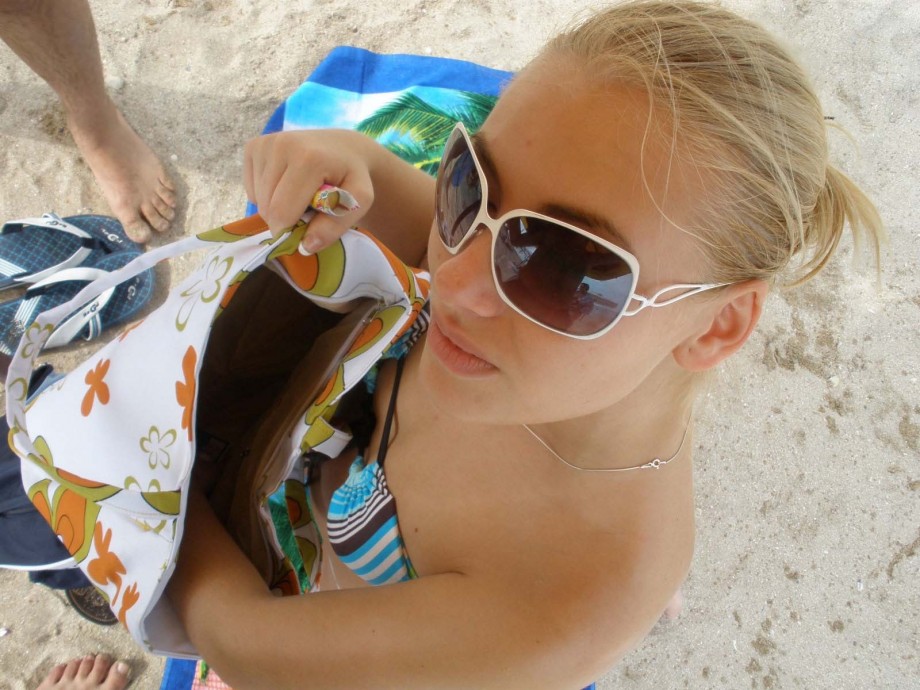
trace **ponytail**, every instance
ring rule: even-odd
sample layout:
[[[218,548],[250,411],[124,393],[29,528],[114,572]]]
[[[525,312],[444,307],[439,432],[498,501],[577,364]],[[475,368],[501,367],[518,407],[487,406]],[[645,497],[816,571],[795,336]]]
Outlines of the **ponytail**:
[[[792,282],[792,286],[804,283],[819,273],[826,265],[835,251],[844,232],[845,224],[849,224],[857,255],[868,243],[877,271],[880,271],[881,257],[881,247],[886,235],[880,216],[875,206],[862,190],[845,174],[828,164],[824,184],[818,196],[816,205],[807,224],[805,241],[811,249],[812,257],[801,267],[805,274]]]
[[[710,280],[726,283],[758,278],[770,283],[801,284],[818,274],[827,264],[838,245],[848,222],[858,245],[869,243],[877,263],[884,234],[879,215],[871,201],[848,177],[828,164],[827,127],[817,95],[801,67],[771,35],[756,24],[714,4],[680,0],[629,0],[606,9],[551,40],[545,53],[575,57],[598,79],[627,81],[644,86],[671,129],[676,151],[688,152],[701,175],[707,177],[707,193],[698,200],[692,226],[681,228],[697,238],[710,259]]]

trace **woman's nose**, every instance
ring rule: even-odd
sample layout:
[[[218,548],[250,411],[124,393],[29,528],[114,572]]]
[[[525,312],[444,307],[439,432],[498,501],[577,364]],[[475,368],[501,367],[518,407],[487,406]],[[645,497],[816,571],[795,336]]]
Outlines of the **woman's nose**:
[[[434,277],[437,292],[441,301],[459,311],[464,310],[481,317],[495,317],[506,307],[497,292],[493,277],[491,263],[491,233],[485,226],[481,226],[476,233],[456,255],[447,254],[444,260],[438,268]]]

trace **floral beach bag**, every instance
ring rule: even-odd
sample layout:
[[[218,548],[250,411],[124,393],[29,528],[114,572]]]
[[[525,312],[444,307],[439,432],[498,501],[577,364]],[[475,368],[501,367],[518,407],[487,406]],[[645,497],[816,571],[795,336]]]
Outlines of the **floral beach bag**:
[[[330,423],[341,395],[362,379],[388,347],[424,320],[417,319],[427,298],[428,275],[405,265],[369,234],[354,229],[319,254],[304,256],[297,250],[305,229],[303,222],[275,239],[257,215],[145,253],[119,271],[89,285],[70,302],[40,315],[24,334],[6,378],[10,448],[21,458],[23,483],[28,496],[134,638],[149,651],[181,657],[198,656],[163,593],[176,562],[192,471],[210,478],[210,503],[271,588],[290,594],[299,592],[296,574],[280,548],[266,499],[285,481],[308,450],[338,455],[349,439]],[[28,383],[38,355],[57,323],[102,292],[165,259],[195,250],[207,251],[202,265],[171,291],[163,304],[63,377],[30,397]]]

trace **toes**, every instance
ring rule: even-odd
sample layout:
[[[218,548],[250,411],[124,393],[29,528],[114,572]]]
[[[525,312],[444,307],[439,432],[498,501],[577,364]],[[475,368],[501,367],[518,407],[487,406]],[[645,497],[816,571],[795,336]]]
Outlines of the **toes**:
[[[175,186],[171,179],[161,175],[158,179],[157,193],[166,200],[171,205],[175,205]]]
[[[60,664],[52,669],[45,678],[42,683],[38,686],[37,690],[49,690],[59,682],[63,677],[66,668],[66,664]]]
[[[153,198],[153,204],[160,216],[171,222],[175,216],[175,210],[164,200],[161,197],[157,196]]]
[[[163,232],[169,228],[169,221],[161,215],[154,204],[149,202],[146,202],[141,205],[141,212],[143,216],[152,228],[158,232]]]
[[[93,670],[95,663],[95,655],[86,655],[80,662],[76,676],[81,679],[87,678]]]
[[[130,678],[130,668],[124,661],[119,661],[110,668],[107,678],[102,685],[103,690],[122,690],[128,685]]]
[[[142,244],[146,243],[152,238],[152,233],[149,225],[139,218],[135,219],[124,224],[125,231],[129,238],[135,242]]]
[[[90,678],[94,683],[101,684],[106,678],[113,663],[112,659],[106,655],[100,654],[95,657],[95,661]]]
[[[62,680],[72,680],[76,678],[78,671],[83,660],[82,658],[78,659],[75,659],[68,662],[62,675]]]

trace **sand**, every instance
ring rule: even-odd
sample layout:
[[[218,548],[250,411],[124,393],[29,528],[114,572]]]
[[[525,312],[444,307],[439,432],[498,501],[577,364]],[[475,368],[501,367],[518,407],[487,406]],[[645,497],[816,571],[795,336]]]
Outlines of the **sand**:
[[[643,645],[600,681],[600,688],[907,688],[920,686],[920,578],[920,418],[918,325],[920,321],[920,235],[917,228],[918,123],[920,4],[913,2],[798,0],[727,0],[726,4],[766,23],[789,42],[815,79],[827,112],[853,136],[833,135],[834,158],[859,181],[878,203],[891,235],[880,284],[865,264],[854,265],[849,241],[823,277],[797,291],[771,296],[763,322],[742,352],[723,368],[702,405],[696,439],[698,544],[681,618],[658,626]],[[585,5],[578,0],[361,0],[270,2],[262,0],[120,0],[93,3],[108,81],[127,118],[162,157],[180,187],[179,216],[163,242],[237,218],[243,210],[242,145],[331,47],[348,43],[379,51],[439,54],[512,70],[521,67],[543,39]],[[53,93],[8,51],[0,47],[0,218],[7,220],[54,210],[61,214],[108,211],[66,130]],[[142,654],[122,629],[96,627],[80,619],[57,592],[29,585],[22,573],[0,572],[0,625],[10,632],[0,639],[0,688],[31,688],[53,664],[88,651],[106,651],[131,661],[139,690],[157,688],[163,660]],[[81,355],[79,348],[55,359],[62,367]]]

